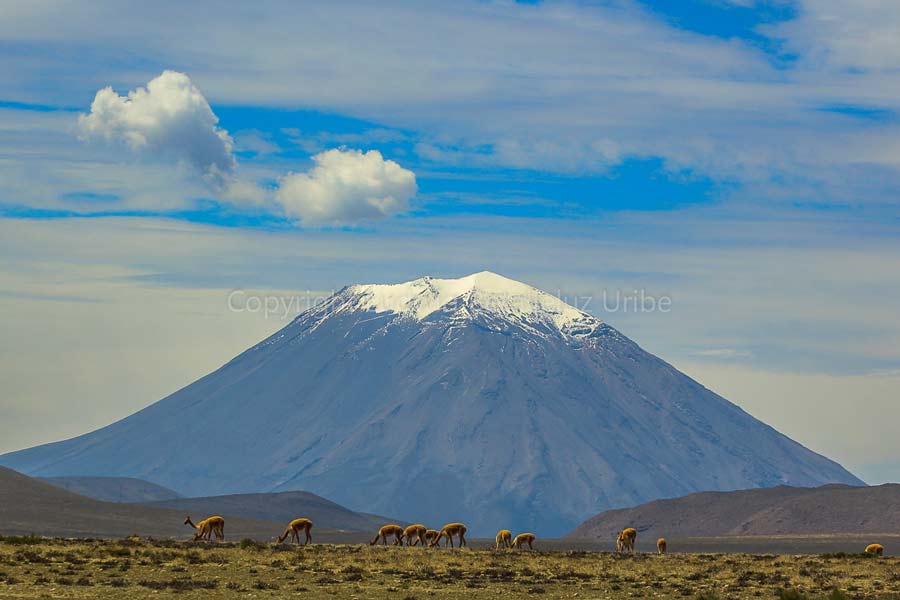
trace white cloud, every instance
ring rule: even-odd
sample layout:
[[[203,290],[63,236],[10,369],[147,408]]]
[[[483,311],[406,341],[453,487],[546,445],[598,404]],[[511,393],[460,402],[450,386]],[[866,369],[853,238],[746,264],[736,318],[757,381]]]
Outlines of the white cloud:
[[[218,120],[202,93],[185,74],[167,70],[144,86],[131,91],[125,96],[120,96],[110,86],[98,91],[91,105],[90,113],[79,115],[80,132],[85,139],[101,139],[114,144],[123,143],[134,152],[151,156],[184,162],[197,172],[218,184],[227,181],[237,165],[232,152],[233,142],[227,131],[218,126]]]
[[[409,202],[417,191],[415,174],[391,160],[385,160],[377,150],[368,151],[332,149],[314,156],[315,167],[305,173],[290,173],[281,179],[275,198],[289,216],[301,219],[306,225],[323,225],[358,222],[379,219],[409,210]]]
[[[237,177],[237,163],[233,153],[235,142],[226,130],[218,126],[218,119],[201,91],[186,74],[167,70],[143,87],[138,87],[122,97],[109,86],[97,92],[88,114],[81,114],[78,119],[79,133],[84,140],[102,140],[113,145],[123,144],[137,154],[184,163],[215,185],[219,200],[235,204],[263,204],[273,196],[251,181]],[[409,200],[416,192],[415,174],[386,159],[377,151],[340,150],[334,149],[314,155],[315,166],[309,173],[290,173],[280,179],[280,186],[273,198],[288,215],[312,224],[355,222],[385,217],[407,210]],[[271,153],[279,148],[257,131],[249,130],[239,134],[240,148],[260,153]]]
[[[86,140],[102,140],[114,146],[123,145],[137,154],[185,164],[213,187],[218,200],[236,205],[264,206],[273,211],[281,211],[307,225],[340,225],[380,219],[406,211],[417,190],[415,174],[391,160],[385,160],[378,151],[332,149],[313,155],[314,167],[306,173],[291,173],[279,178],[279,185],[274,191],[266,190],[246,177],[240,176],[233,152],[234,142],[226,130],[218,126],[218,118],[197,86],[185,74],[167,70],[143,87],[139,87],[122,97],[109,86],[97,92],[89,114],[80,114],[78,123],[81,137]],[[254,131],[248,131],[241,139],[242,147],[265,153],[277,147]]]

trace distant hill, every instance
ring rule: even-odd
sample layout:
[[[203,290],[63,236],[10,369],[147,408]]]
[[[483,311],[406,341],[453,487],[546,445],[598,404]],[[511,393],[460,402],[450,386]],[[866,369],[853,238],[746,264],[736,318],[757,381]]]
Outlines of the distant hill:
[[[70,476],[66,477],[58,477],[40,478],[45,482],[78,494],[99,500],[122,503],[144,503],[182,498],[182,495],[170,489],[144,480],[124,477],[107,477]]]
[[[311,519],[317,527],[373,532],[388,522],[399,522],[389,518],[355,512],[322,497],[306,492],[283,492],[281,493],[228,495],[196,498],[182,498],[142,504],[154,507],[176,509],[182,513],[201,514],[221,513],[239,516],[243,518],[284,522],[303,516]]]
[[[659,536],[683,538],[691,537],[842,534],[897,532],[900,528],[900,484],[860,487],[833,484],[814,488],[779,487],[728,492],[703,492],[672,499],[654,501],[631,508],[604,512],[586,521],[565,537],[571,540],[608,540],[624,527],[637,528],[640,537],[654,540]]]
[[[65,537],[86,537],[109,538],[124,537],[134,534],[144,537],[190,539],[193,530],[183,524],[185,513],[181,510],[155,508],[139,505],[104,502],[76,494],[42,481],[34,479],[0,466],[0,535],[34,535]],[[226,519],[226,539],[234,541],[247,537],[263,541],[270,540],[283,530],[285,523],[237,518],[221,510]],[[317,541],[341,542],[362,540],[362,534],[350,535],[317,526],[314,532]],[[198,512],[193,515],[197,520],[209,515]]]

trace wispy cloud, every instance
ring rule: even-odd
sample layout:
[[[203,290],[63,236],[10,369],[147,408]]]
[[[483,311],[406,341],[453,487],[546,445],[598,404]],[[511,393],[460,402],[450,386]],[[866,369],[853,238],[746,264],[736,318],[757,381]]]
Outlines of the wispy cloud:
[[[35,5],[19,19],[6,19],[0,31],[15,51],[40,64],[40,68],[18,70],[0,85],[0,97],[51,104],[56,94],[65,94],[65,103],[108,84],[134,87],[136,67],[115,62],[127,30],[129,47],[145,48],[142,66],[148,74],[178,64],[215,103],[315,108],[364,118],[391,128],[414,131],[430,159],[568,173],[600,173],[623,161],[657,156],[672,173],[688,170],[722,181],[781,186],[785,180],[817,188],[818,202],[844,202],[853,191],[834,182],[864,182],[890,175],[884,189],[898,184],[898,123],[879,123],[877,128],[849,122],[843,114],[819,110],[823,106],[863,106],[876,111],[900,111],[895,91],[900,75],[890,66],[897,50],[891,34],[895,11],[875,1],[848,6],[837,2],[808,2],[792,19],[762,31],[795,59],[780,62],[755,43],[682,30],[634,2],[583,5],[574,3],[480,3],[464,6],[429,4],[411,10],[405,2],[343,4],[311,9],[287,4],[278,11],[254,11],[254,28],[247,30],[229,9],[203,13],[207,28],[189,28],[190,18],[170,20],[173,7],[158,3],[126,12],[99,2],[89,12],[70,6]],[[98,73],[72,47],[85,39],[92,40],[91,60],[104,62],[111,81],[97,81]],[[58,77],[59,87],[38,93],[36,77]],[[247,41],[239,46],[216,43],[218,36],[233,34]],[[349,45],[368,48],[365,53],[344,52]],[[37,40],[54,54],[35,53]],[[179,6],[179,15],[200,10]],[[320,142],[310,153],[327,150]]]
[[[741,350],[730,348],[713,348],[696,351],[694,354],[698,356],[713,358],[730,359],[745,358],[749,358],[753,356],[751,352],[745,350]]]

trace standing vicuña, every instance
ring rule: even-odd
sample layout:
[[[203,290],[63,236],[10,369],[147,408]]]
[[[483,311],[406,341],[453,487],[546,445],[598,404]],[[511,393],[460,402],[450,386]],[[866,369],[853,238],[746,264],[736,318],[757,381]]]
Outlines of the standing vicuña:
[[[618,535],[616,545],[616,552],[623,552],[628,551],[633,554],[635,550],[635,544],[637,533],[635,529],[630,527],[625,529]]]

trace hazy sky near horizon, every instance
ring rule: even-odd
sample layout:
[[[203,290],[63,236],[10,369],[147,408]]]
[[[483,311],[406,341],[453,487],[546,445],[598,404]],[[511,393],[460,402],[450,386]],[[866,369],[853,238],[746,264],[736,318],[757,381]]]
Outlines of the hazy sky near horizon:
[[[305,301],[355,282],[399,282],[427,275],[454,277],[489,269],[550,291],[600,316],[648,349],[795,439],[837,460],[869,482],[900,481],[900,445],[894,425],[900,417],[900,40],[900,12],[877,0],[849,4],[835,0],[611,0],[600,2],[401,2],[321,4],[260,2],[237,9],[209,3],[11,2],[0,6],[0,410],[0,452],[69,437],[122,418],[207,373],[285,323]],[[283,315],[228,309],[233,291],[296,302]],[[673,300],[669,312],[614,309],[615,299],[640,293]]]

